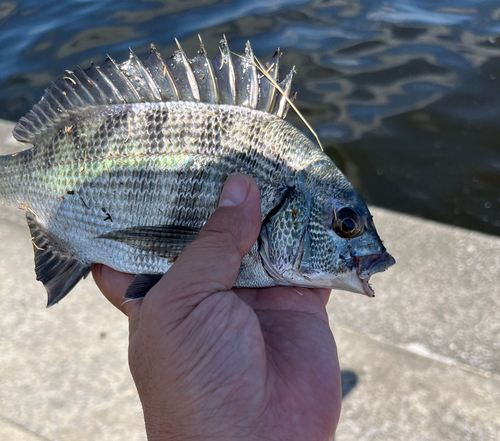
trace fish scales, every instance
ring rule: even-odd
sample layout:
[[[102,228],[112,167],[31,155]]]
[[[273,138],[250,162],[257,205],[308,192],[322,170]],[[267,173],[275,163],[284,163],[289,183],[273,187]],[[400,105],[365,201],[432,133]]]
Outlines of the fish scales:
[[[157,77],[169,65],[178,84],[168,86],[192,101],[159,101],[166,91],[143,92],[144,87],[155,87],[154,74],[148,79],[146,70],[134,55],[123,65],[107,62],[107,71],[118,77],[110,104],[80,105],[85,100],[83,85],[74,80],[79,106],[75,107],[66,95],[54,95],[69,85],[54,86],[28,116],[21,120],[14,132],[18,139],[35,143],[32,149],[0,158],[0,199],[19,205],[26,210],[34,241],[37,276],[47,287],[50,305],[62,298],[95,263],[102,263],[120,271],[136,274],[164,274],[185,246],[192,241],[216,208],[223,184],[231,172],[247,173],[255,179],[261,192],[263,228],[259,240],[245,258],[237,280],[237,286],[269,286],[284,285],[337,287],[371,293],[368,283],[369,270],[393,263],[376,235],[368,210],[347,180],[320,148],[284,119],[286,108],[280,100],[258,97],[280,109],[255,110],[259,101],[255,96],[239,95],[230,81],[225,87],[223,77],[211,79],[222,88],[217,94],[232,101],[241,97],[242,105],[200,102],[193,98],[198,92],[185,90],[197,78],[182,74],[187,58],[179,51],[164,67],[156,70]],[[338,210],[351,210],[343,224],[347,232],[356,223],[362,223],[364,237],[340,237],[334,226]],[[243,60],[236,70],[252,88],[264,93]],[[151,102],[125,102],[120,93],[138,83],[135,95],[128,91],[128,96],[147,96]],[[103,72],[91,70],[78,73],[81,78],[88,71],[87,89]],[[369,253],[352,251],[356,239],[367,242],[359,246],[373,248]],[[366,269],[367,279],[359,275],[359,263],[368,261],[372,257]],[[227,43],[223,39],[220,50],[227,61]],[[134,79],[134,69],[141,67],[140,78]],[[126,69],[127,77],[121,75],[119,68]],[[254,57],[248,44],[246,55]],[[132,288],[129,297],[139,296]],[[154,62],[161,60],[154,50]]]
[[[25,170],[16,180],[19,184],[17,191],[12,193],[12,202],[20,201],[38,215],[39,220],[59,238],[72,243],[73,252],[89,263],[99,260],[124,272],[157,273],[166,271],[170,264],[164,259],[154,259],[148,254],[137,257],[122,243],[94,239],[112,229],[121,230],[137,225],[167,225],[180,224],[200,228],[208,219],[216,207],[222,184],[230,173],[238,171],[252,175],[261,185],[262,213],[267,213],[279,202],[283,189],[268,178],[271,173],[275,180],[284,184],[289,176],[314,159],[317,148],[303,135],[284,121],[269,114],[244,108],[180,102],[123,105],[89,111],[66,122],[72,130],[54,128],[33,152],[28,151],[15,157]],[[293,146],[297,138],[310,147],[297,156]],[[119,266],[113,260],[116,255],[124,256]],[[88,240],[96,242],[92,248],[88,247]],[[85,121],[83,128],[79,121]]]

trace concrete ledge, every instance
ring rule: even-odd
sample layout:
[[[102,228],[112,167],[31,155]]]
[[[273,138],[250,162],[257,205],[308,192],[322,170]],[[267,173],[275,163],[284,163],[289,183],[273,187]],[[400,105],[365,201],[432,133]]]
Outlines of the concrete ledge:
[[[375,223],[389,250],[399,263],[386,273],[373,277],[376,299],[349,293],[334,292],[328,308],[332,327],[337,339],[345,388],[343,413],[336,440],[496,440],[500,431],[500,268],[500,239],[374,208]],[[83,282],[60,304],[47,311],[44,287],[35,281],[32,246],[23,213],[17,209],[0,206],[0,315],[0,371],[4,374],[0,386],[0,439],[37,440],[145,440],[142,412],[127,365],[127,320],[105,301],[90,279]],[[0,122],[0,154],[20,150],[9,134],[13,123]]]

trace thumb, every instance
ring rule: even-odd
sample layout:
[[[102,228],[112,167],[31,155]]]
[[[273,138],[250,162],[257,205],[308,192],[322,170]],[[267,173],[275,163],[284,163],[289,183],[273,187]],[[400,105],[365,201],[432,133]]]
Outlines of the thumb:
[[[261,230],[261,217],[260,194],[257,184],[250,176],[242,174],[233,174],[227,180],[221,195],[219,206],[200,232],[196,240],[183,251],[172,267],[165,275],[149,292],[142,307],[149,305],[158,311],[168,306],[168,311],[176,311],[180,306],[172,304],[181,301],[185,306],[196,305],[209,295],[219,291],[228,291],[233,287],[243,258],[250,250],[256,241]]]

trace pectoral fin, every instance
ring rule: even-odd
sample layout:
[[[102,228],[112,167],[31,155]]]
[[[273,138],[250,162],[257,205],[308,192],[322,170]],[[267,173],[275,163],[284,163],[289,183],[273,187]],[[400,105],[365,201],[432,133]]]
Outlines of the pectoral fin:
[[[30,230],[34,247],[35,259],[35,269],[37,280],[43,282],[48,294],[48,300],[47,307],[54,305],[67,295],[76,285],[81,279],[87,277],[93,265],[80,262],[61,250],[62,248],[58,240],[38,222],[35,216],[28,212],[27,215],[27,220]]]
[[[150,252],[158,256],[169,259],[175,259],[184,249],[188,245],[197,237],[199,230],[198,228],[175,225],[161,225],[159,226],[138,226],[132,227],[122,230],[112,231],[99,236],[99,238],[108,239],[124,243],[134,248],[144,251]]]
[[[182,226],[183,225],[162,225],[158,226],[138,226],[132,227],[122,230],[113,231],[97,236],[102,239],[108,239],[124,243],[139,250],[152,253],[160,257],[168,259],[172,262],[179,256],[186,246],[195,240],[199,232],[198,228]],[[128,288],[124,297],[127,299],[137,299],[145,297],[146,293],[160,280],[163,275],[139,274],[134,279]]]

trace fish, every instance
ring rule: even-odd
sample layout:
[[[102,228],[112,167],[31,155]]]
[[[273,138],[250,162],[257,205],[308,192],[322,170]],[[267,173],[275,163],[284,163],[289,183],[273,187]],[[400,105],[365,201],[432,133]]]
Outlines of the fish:
[[[184,248],[192,242],[217,207],[224,182],[232,173],[247,173],[257,182],[261,195],[262,223],[260,235],[249,253],[244,257],[234,287],[270,287],[275,286],[316,287],[345,290],[374,296],[369,280],[372,275],[385,270],[396,262],[380,241],[368,208],[357,192],[321,147],[284,119],[294,98],[291,91],[294,68],[282,80],[279,76],[280,49],[265,64],[259,66],[248,41],[243,55],[233,57],[225,37],[221,40],[216,57],[211,60],[200,37],[200,52],[190,60],[180,45],[171,57],[163,59],[153,44],[148,58],[142,61],[130,50],[129,59],[118,65],[109,55],[102,65],[68,70],[49,87],[39,102],[15,126],[13,133],[16,140],[34,147],[0,158],[0,200],[25,210],[34,250],[36,278],[46,287],[49,307],[62,300],[98,262],[119,271],[136,275],[124,296],[128,299],[140,298],[168,271]]]

